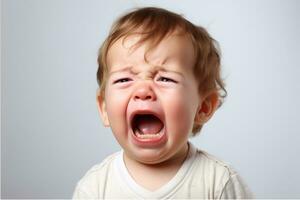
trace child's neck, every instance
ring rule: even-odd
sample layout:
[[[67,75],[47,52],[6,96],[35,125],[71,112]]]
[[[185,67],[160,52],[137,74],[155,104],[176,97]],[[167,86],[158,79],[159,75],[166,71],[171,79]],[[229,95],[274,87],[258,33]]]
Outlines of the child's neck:
[[[160,163],[156,164],[145,164],[134,160],[130,158],[124,153],[124,161],[127,168],[130,174],[135,181],[137,183],[141,186],[151,191],[154,191],[160,188],[171,180],[176,174],[182,165],[187,156],[189,148],[187,143],[178,154],[177,156],[165,162]]]

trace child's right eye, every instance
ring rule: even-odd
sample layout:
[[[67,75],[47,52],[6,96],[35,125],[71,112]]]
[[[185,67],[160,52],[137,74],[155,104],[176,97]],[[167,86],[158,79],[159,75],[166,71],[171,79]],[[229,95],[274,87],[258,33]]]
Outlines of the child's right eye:
[[[119,83],[123,83],[131,81],[131,79],[129,78],[122,78],[117,80],[116,80],[112,83],[114,84]]]

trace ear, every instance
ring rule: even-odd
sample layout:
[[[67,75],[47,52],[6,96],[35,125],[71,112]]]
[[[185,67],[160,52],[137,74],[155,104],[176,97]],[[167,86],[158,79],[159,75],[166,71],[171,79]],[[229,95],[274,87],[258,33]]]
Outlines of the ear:
[[[199,105],[198,110],[195,117],[195,124],[203,125],[204,124],[212,117],[219,105],[219,97],[217,92],[215,91],[208,93],[202,100]]]
[[[100,114],[100,116],[105,127],[109,127],[110,126],[109,123],[106,107],[106,105],[103,95],[101,93],[99,88],[98,87],[96,94],[96,99],[98,110]]]

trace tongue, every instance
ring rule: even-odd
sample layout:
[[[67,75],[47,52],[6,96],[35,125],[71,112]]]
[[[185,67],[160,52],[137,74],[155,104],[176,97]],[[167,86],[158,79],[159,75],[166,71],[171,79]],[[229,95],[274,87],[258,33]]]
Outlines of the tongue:
[[[144,115],[139,117],[137,123],[137,127],[142,134],[155,134],[159,132],[163,127],[163,123],[156,117],[152,115]]]

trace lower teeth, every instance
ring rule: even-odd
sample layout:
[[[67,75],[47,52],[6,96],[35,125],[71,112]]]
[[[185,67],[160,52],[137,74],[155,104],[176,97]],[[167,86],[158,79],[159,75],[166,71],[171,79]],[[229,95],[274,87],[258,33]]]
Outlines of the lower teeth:
[[[148,139],[155,138],[160,136],[160,133],[152,134],[142,134],[137,130],[136,132],[136,136],[139,138],[144,139]]]

